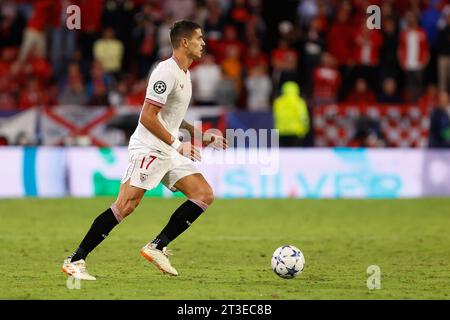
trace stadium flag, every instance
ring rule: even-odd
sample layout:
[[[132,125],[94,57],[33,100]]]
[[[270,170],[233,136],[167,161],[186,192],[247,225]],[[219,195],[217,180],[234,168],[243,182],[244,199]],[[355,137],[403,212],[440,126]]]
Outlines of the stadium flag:
[[[45,145],[93,145],[101,147],[123,144],[124,140],[124,135],[120,130],[108,129],[107,124],[116,114],[115,109],[108,107],[91,107],[71,105],[69,106],[59,106],[51,108],[45,108],[41,117],[42,143]]]
[[[24,135],[29,142],[34,142],[36,135],[37,124],[38,118],[38,108],[30,108],[32,109],[25,110],[8,117],[2,117],[0,124],[0,136],[5,136],[9,144],[16,144],[16,141],[19,135]]]

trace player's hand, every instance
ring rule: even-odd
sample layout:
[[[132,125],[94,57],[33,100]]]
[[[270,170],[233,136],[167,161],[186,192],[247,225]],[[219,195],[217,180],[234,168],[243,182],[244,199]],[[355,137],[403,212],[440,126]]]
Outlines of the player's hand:
[[[201,159],[200,153],[198,149],[193,145],[189,142],[182,142],[180,146],[177,151],[182,155],[192,160],[193,161],[200,161]]]
[[[211,145],[214,149],[218,150],[220,149],[224,149],[228,148],[228,143],[227,139],[220,135],[213,134],[209,133],[203,135],[203,143],[206,147],[207,146]]]

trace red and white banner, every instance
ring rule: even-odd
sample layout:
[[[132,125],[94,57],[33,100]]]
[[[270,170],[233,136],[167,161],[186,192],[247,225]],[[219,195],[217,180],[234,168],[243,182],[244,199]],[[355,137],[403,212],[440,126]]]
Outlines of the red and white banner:
[[[51,108],[45,108],[42,113],[41,119],[42,141],[43,145],[70,145],[74,144],[79,145],[93,145],[101,147],[122,144],[124,139],[123,134],[120,130],[110,130],[106,128],[107,123],[115,117],[116,113],[115,109],[110,107],[71,106],[58,106]]]

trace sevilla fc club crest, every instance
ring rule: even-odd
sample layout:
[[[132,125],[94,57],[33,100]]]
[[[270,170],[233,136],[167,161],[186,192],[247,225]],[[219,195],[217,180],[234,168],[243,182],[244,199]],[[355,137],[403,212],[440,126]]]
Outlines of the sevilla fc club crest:
[[[143,182],[148,178],[148,174],[144,173],[141,173],[140,176],[140,181]]]

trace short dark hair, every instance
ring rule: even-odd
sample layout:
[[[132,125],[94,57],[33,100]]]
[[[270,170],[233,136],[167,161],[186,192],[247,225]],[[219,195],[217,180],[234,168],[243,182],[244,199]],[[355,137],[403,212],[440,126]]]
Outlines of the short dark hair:
[[[198,29],[201,29],[201,26],[195,22],[187,20],[181,20],[174,23],[170,30],[170,37],[173,48],[178,48],[179,46],[180,40],[183,38],[189,38],[191,37],[193,32]]]

